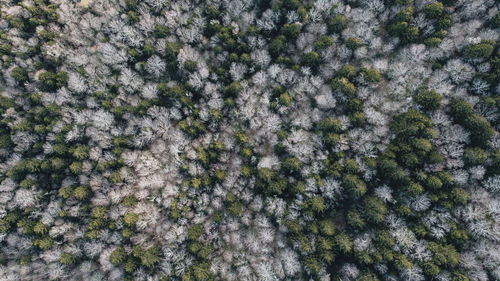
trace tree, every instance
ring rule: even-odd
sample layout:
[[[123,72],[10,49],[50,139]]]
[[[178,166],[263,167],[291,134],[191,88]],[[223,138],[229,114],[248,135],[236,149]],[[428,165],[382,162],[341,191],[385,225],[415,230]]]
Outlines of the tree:
[[[203,230],[201,225],[200,224],[196,224],[192,226],[188,229],[188,239],[191,240],[195,240],[199,238],[203,233]]]
[[[347,191],[350,192],[351,196],[356,199],[359,198],[366,193],[367,189],[365,182],[360,179],[357,175],[351,174],[346,174],[342,179],[342,183],[343,183]]]
[[[334,41],[331,37],[324,35],[323,34],[313,45],[313,47],[315,51],[319,51],[326,48],[330,46],[334,43]]]
[[[478,114],[474,114],[467,117],[463,125],[471,132],[470,136],[472,143],[476,144],[480,146],[487,146],[487,143],[495,133],[495,131],[489,122],[486,118]]]
[[[336,227],[335,222],[331,219],[324,219],[319,222],[319,229],[320,231],[323,235],[332,236],[335,234]]]
[[[489,58],[492,54],[494,49],[494,44],[496,44],[492,41],[482,41],[482,42],[475,44],[470,45],[464,48],[463,50],[463,54],[465,58],[472,60],[484,60]]]
[[[337,15],[330,19],[327,24],[328,32],[331,33],[339,33],[347,27],[348,21],[346,17],[344,15],[340,14],[341,15]]]
[[[353,243],[351,239],[346,233],[342,232],[341,232],[334,237],[335,243],[336,248],[341,252],[345,254],[349,254],[352,251]]]
[[[64,86],[66,86],[68,80],[68,76],[66,72],[61,71],[56,73],[48,71],[46,71],[42,73],[38,77],[42,87],[44,90],[53,91]]]
[[[435,110],[439,108],[440,102],[442,100],[442,96],[433,90],[429,90],[431,91],[424,91],[419,93],[414,97],[414,101],[421,106],[424,110],[428,110],[430,111]]]
[[[393,122],[391,126],[391,129],[397,136],[405,138],[419,136],[419,137],[430,138],[434,136],[435,132],[432,128],[432,121],[426,116],[419,112],[411,109],[405,113],[399,115],[395,117]]]
[[[361,75],[362,73],[365,80],[372,83],[379,82],[381,78],[381,76],[377,69],[373,68],[361,68],[360,71]]]
[[[329,133],[340,133],[342,128],[341,121],[333,117],[326,117],[319,122],[317,123],[316,128],[324,134]]]
[[[309,52],[305,54],[304,55],[301,59],[301,64],[307,66],[314,68],[318,66],[320,64],[321,60],[321,59],[318,53],[314,52]]]
[[[232,82],[231,84],[225,87],[223,91],[225,96],[228,97],[235,97],[242,91],[242,87],[240,83],[238,82]]]
[[[147,267],[147,268],[151,268],[155,266],[159,262],[160,256],[160,250],[157,246],[153,246],[145,250],[143,250],[136,252],[134,248],[134,255],[135,257],[139,257],[141,261],[141,264]],[[139,247],[141,246],[136,246]]]
[[[168,27],[164,25],[157,25],[154,30],[153,35],[157,38],[163,38],[169,35],[170,31]]]
[[[443,14],[444,8],[443,4],[440,2],[436,1],[426,6],[425,5],[424,12],[427,17],[435,19],[440,17]]]
[[[294,157],[287,157],[284,162],[281,163],[281,170],[291,175],[297,175],[298,172],[299,174],[302,167],[302,164],[298,158]]]
[[[286,38],[289,41],[296,39],[297,37],[300,33],[300,25],[296,24],[284,24],[282,28],[282,33]]]
[[[28,73],[25,69],[18,67],[14,67],[16,68],[13,68],[10,74],[11,77],[18,82],[18,84],[22,85],[29,80]]]
[[[270,54],[275,58],[279,56],[280,54],[286,50],[286,37],[282,35],[280,35],[271,41],[268,48]]]
[[[331,84],[330,84],[333,90],[339,90],[346,95],[350,97],[354,96],[356,92],[356,88],[347,78],[343,77],[339,78],[336,78],[332,80]]]
[[[484,164],[486,160],[488,155],[485,151],[478,147],[467,147],[464,152],[463,158],[466,165],[471,165],[469,166],[478,165],[482,165]]]
[[[363,207],[363,214],[366,219],[371,222],[375,223],[379,223],[383,222],[385,214],[387,213],[387,208],[383,201],[380,198],[372,196],[365,196],[362,201]]]

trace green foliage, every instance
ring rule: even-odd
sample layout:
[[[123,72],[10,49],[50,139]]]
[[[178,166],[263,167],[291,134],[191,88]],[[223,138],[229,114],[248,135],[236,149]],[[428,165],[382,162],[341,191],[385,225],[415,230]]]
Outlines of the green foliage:
[[[309,210],[315,213],[321,213],[325,211],[326,210],[326,206],[324,200],[322,196],[314,196],[310,198],[304,203],[305,210]]]
[[[282,35],[280,35],[271,41],[268,48],[270,55],[276,58],[277,57],[283,52],[286,50],[286,37]]]
[[[461,122],[465,121],[466,118],[474,113],[474,109],[472,105],[464,100],[462,99],[452,99],[450,103],[450,110],[451,114],[454,118],[456,121]]]
[[[334,237],[334,239],[336,248],[341,252],[345,254],[349,254],[352,250],[353,244],[352,240],[346,233],[342,232],[338,234]]]
[[[28,73],[25,69],[18,67],[14,67],[16,68],[13,68],[10,75],[18,84],[22,85],[29,80]]]
[[[41,87],[45,90],[49,91],[53,91],[66,85],[68,78],[68,76],[66,72],[58,72],[56,73],[48,71],[44,71],[46,72],[41,73],[38,78],[41,84]]]
[[[286,173],[293,175],[297,175],[301,171],[302,167],[302,164],[298,158],[294,157],[287,157],[281,164],[281,170],[285,172]]]
[[[39,222],[33,226],[33,232],[39,235],[44,235],[48,234],[48,227],[41,222]]]
[[[494,28],[499,28],[500,26],[500,12],[497,12],[493,18],[491,20],[491,26]]]
[[[361,75],[362,73],[365,80],[372,83],[379,82],[381,78],[381,76],[377,69],[373,68],[361,68],[360,71]]]
[[[440,102],[442,100],[442,96],[438,93],[433,90],[429,90],[431,91],[423,91],[419,93],[414,97],[414,101],[421,106],[424,110],[428,110],[430,111],[435,110],[439,108]]]
[[[314,50],[317,51],[324,49],[330,46],[334,43],[334,41],[331,37],[324,35],[320,37],[313,45]]]
[[[336,227],[335,222],[331,219],[324,219],[319,222],[319,228],[321,233],[328,236],[333,236],[335,233]]]
[[[81,200],[86,200],[90,197],[91,193],[90,188],[87,186],[77,186],[73,191],[73,196],[77,199],[83,201]]]
[[[328,32],[331,33],[339,33],[347,27],[348,22],[347,18],[343,15],[339,14],[341,15],[337,15],[330,19],[327,24]]]
[[[355,68],[351,65],[345,65],[337,71],[336,76],[340,77],[344,77],[348,79],[351,79],[355,77],[356,76],[356,72]]]
[[[191,226],[188,230],[188,239],[191,240],[195,240],[197,239],[203,234],[203,230],[202,225],[198,224]]]
[[[49,236],[43,236],[45,237],[35,239],[33,240],[33,244],[42,250],[47,250],[51,248],[54,242],[52,238]]]
[[[471,134],[470,136],[472,143],[476,144],[480,146],[487,146],[487,143],[495,133],[494,129],[486,118],[478,114],[474,114],[467,117],[462,125],[469,130]]]
[[[442,41],[442,39],[441,38],[433,37],[429,37],[424,40],[424,44],[427,46],[432,47],[436,47],[440,45]]]
[[[443,4],[440,2],[436,1],[426,6],[425,5],[424,12],[427,17],[435,19],[440,17],[443,14],[444,8]]]
[[[415,110],[410,109],[410,110],[402,114],[395,117],[391,127],[392,130],[397,136],[405,138],[412,137],[419,137],[430,138],[434,136],[435,132],[432,128],[432,123],[430,119],[426,116],[419,112]]]
[[[317,123],[316,128],[324,134],[329,133],[339,133],[343,130],[342,129],[341,121],[333,117],[326,117],[319,122]]]
[[[408,23],[412,18],[413,14],[413,10],[410,6],[409,8],[404,9],[397,14],[393,19],[391,24],[387,28],[390,35],[400,37],[401,43],[405,44],[417,41],[419,35],[419,31],[417,27],[413,26]]]
[[[238,82],[232,82],[231,84],[225,87],[223,91],[225,96],[228,97],[235,97],[242,91],[242,87],[240,83]]]
[[[227,209],[230,214],[234,216],[238,216],[241,214],[242,210],[242,205],[241,203],[236,197],[233,193],[229,192],[226,196],[227,205]]]
[[[346,78],[344,77],[340,77],[342,78],[335,78],[330,84],[333,90],[339,90],[343,93],[348,96],[354,96],[356,91],[356,87]]]
[[[463,55],[466,59],[475,60],[483,60],[487,59],[492,55],[494,48],[494,42],[492,41],[482,41],[482,42],[475,44],[470,45],[465,47],[463,50]]]
[[[154,27],[156,28],[155,29],[153,33],[154,37],[159,38],[164,38],[169,35],[170,31],[168,27],[164,25],[158,25]]]
[[[127,255],[123,247],[116,247],[111,253],[109,257],[109,261],[114,265],[117,266],[121,264],[125,261]]]
[[[75,263],[76,260],[75,256],[68,253],[63,253],[60,258],[60,263],[66,265],[70,265],[74,263]]]
[[[482,149],[478,147],[467,147],[464,152],[463,158],[466,165],[471,165],[469,166],[478,165],[483,165],[485,162],[488,156],[486,152]]]
[[[184,65],[184,69],[185,69],[190,72],[194,72],[198,69],[197,64],[196,62],[191,60],[186,60],[188,61],[185,61]]]
[[[388,212],[387,207],[381,199],[377,197],[371,196],[365,196],[362,201],[363,207],[363,215],[367,220],[367,221],[375,223],[379,223],[383,222],[385,214]]]
[[[450,266],[454,266],[458,265],[459,261],[459,255],[455,248],[451,245],[444,245],[433,242],[429,242],[428,245],[428,249],[432,252],[433,256],[432,260],[436,265],[440,266],[445,265]]]
[[[366,222],[365,221],[361,215],[357,210],[349,210],[347,213],[346,218],[347,224],[356,229],[362,229],[366,226]]]
[[[153,246],[147,249],[148,250],[143,250],[141,249],[137,251],[135,250],[140,246],[136,246],[134,249],[133,255],[136,257],[140,258],[141,262],[142,265],[148,267],[146,268],[151,268],[155,266],[160,260],[160,250],[157,246]]]
[[[296,39],[300,32],[300,25],[298,24],[284,24],[282,27],[282,33],[286,38],[288,41]]]
[[[123,220],[125,224],[125,225],[130,226],[135,226],[139,218],[139,215],[132,212],[127,212],[124,216]]]
[[[379,281],[379,279],[374,273],[368,272],[364,272],[357,277],[356,281]]]
[[[366,193],[367,189],[365,182],[358,177],[357,175],[351,174],[347,174],[342,177],[342,182],[345,188],[351,195],[354,199],[360,198],[362,196]]]
[[[321,58],[318,53],[314,52],[311,52],[305,53],[301,59],[301,64],[305,66],[309,66],[309,67],[313,68],[317,67],[320,63],[321,62]]]
[[[357,49],[360,45],[360,40],[356,38],[352,37],[350,38],[348,38],[345,43],[347,48],[352,49],[352,50]]]

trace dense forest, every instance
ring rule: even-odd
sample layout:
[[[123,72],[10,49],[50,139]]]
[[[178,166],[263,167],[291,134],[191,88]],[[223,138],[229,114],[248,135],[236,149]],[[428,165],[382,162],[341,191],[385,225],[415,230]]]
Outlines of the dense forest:
[[[391,281],[402,280],[475,281],[500,280],[500,0],[138,0],[0,0],[0,280],[176,280],[181,281],[252,280]]]

